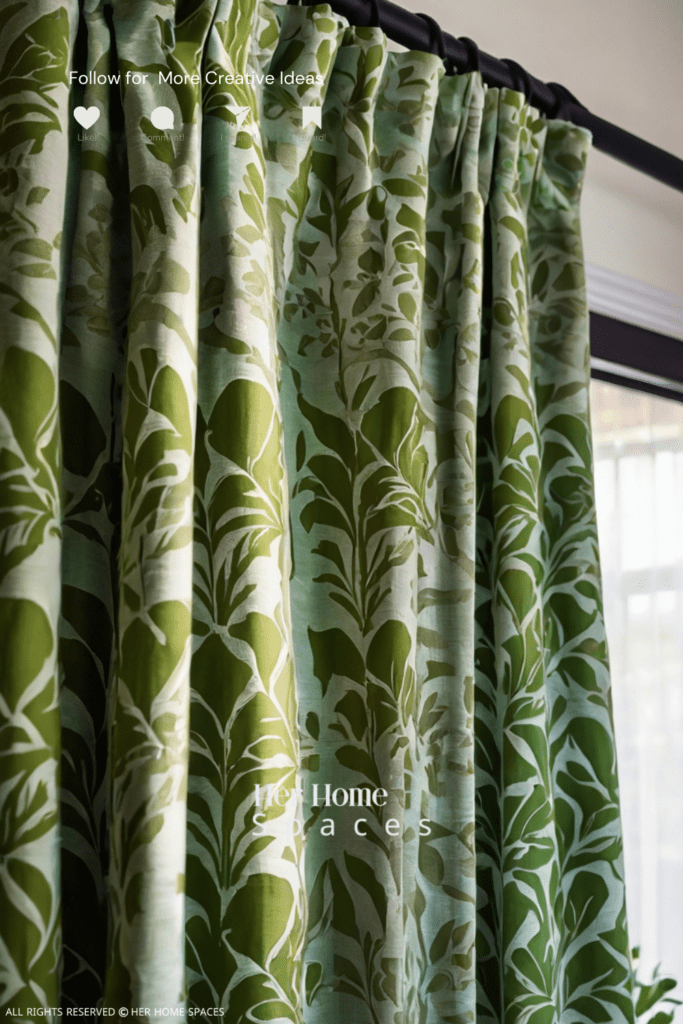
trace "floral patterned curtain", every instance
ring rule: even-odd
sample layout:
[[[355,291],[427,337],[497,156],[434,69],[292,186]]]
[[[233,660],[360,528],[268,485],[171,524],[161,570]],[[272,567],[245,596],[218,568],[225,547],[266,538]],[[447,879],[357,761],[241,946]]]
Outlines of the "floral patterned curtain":
[[[588,400],[588,327],[578,204],[591,138],[584,129],[539,115],[518,91],[487,87],[478,72],[450,76],[433,53],[390,51],[381,29],[352,26],[328,6],[284,6],[265,0],[83,0],[13,0],[0,13],[0,1008],[27,1021],[44,1014],[180,1016],[303,1024],[633,1022],[617,777],[597,542]]]

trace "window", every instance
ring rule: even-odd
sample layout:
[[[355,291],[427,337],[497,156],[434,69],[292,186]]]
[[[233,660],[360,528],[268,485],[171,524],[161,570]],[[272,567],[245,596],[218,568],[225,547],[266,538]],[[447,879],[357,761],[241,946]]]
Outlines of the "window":
[[[612,676],[613,700],[624,833],[628,915],[631,945],[641,945],[640,977],[647,980],[658,963],[679,982],[672,995],[682,998],[683,982],[683,402],[661,397],[666,388],[649,392],[593,379],[591,390],[597,509],[606,620]],[[683,1007],[678,1007],[675,1021],[683,1022]]]

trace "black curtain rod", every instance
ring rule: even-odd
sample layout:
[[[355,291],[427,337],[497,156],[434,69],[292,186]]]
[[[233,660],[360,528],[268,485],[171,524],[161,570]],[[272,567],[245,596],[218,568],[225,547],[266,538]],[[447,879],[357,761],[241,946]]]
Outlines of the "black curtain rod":
[[[437,52],[461,73],[479,69],[485,83],[492,86],[512,88],[524,92],[529,103],[544,114],[569,121],[590,131],[596,148],[618,160],[683,193],[683,160],[591,113],[567,90],[556,83],[545,83],[535,78],[513,61],[499,60],[483,52],[469,39],[458,39],[441,30],[434,20],[426,16],[412,13],[387,0],[328,0],[331,7],[351,23],[359,26],[374,25],[380,27],[389,38],[406,48],[433,52]]]

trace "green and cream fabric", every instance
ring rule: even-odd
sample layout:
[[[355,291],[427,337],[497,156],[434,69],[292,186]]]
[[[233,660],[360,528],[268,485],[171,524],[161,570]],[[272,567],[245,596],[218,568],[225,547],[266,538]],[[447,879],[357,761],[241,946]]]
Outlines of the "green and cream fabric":
[[[328,6],[282,6],[266,0],[86,0],[81,31],[76,0],[13,0],[0,13],[0,1012],[30,1021],[40,1008],[105,1008],[277,1024],[631,1024],[633,1018],[616,764],[598,557],[588,405],[588,328],[578,205],[591,137],[585,130],[540,116],[517,91],[486,87],[478,73],[448,77],[435,54],[390,51],[380,29],[353,27]],[[175,129],[157,130],[149,118],[160,104],[173,112]],[[72,119],[78,105],[100,113],[88,131]],[[322,107],[322,125],[302,124],[302,106]]]

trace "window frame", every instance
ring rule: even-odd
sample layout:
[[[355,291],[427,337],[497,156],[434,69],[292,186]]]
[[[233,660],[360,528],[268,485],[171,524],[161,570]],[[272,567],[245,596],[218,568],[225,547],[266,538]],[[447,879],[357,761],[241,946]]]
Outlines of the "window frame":
[[[592,310],[589,302],[590,334],[590,375],[592,379],[651,394],[665,399],[683,402],[683,335],[666,334]],[[680,590],[679,568],[676,564],[644,569],[633,569],[621,575],[626,578],[626,587],[620,593],[619,600],[624,606],[629,596],[650,593],[654,598],[659,590]],[[638,453],[639,442],[628,443],[620,453],[620,457]],[[678,970],[668,965],[663,974],[679,979]],[[645,830],[639,819],[638,827],[641,856]],[[661,922],[657,908],[657,943],[661,947]],[[674,1024],[683,1020],[683,1011],[675,1014]],[[662,861],[659,853],[661,837],[658,836],[657,848],[660,868]],[[678,320],[671,323],[671,331],[678,332]],[[667,1003],[664,1009],[667,1013],[678,1008]],[[619,736],[615,732],[615,741],[619,743]]]
[[[677,338],[659,333],[639,325],[623,321],[607,315],[589,310],[590,332],[591,378],[650,393],[660,397],[683,402],[683,342]]]

